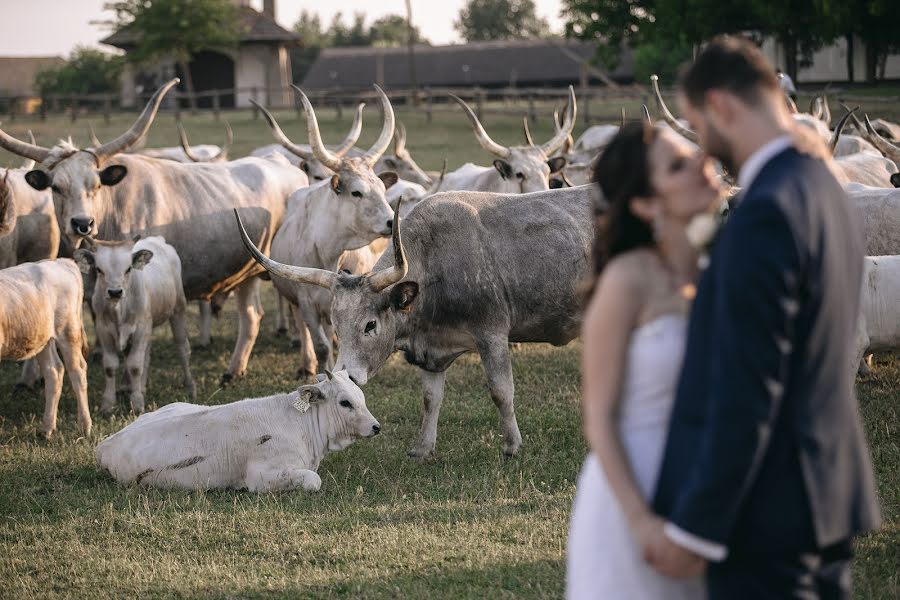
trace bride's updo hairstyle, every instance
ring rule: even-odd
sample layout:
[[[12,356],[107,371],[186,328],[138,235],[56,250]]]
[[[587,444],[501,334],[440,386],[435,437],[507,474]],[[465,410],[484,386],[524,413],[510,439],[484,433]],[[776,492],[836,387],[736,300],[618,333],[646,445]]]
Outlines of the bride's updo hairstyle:
[[[613,138],[597,161],[594,170],[593,181],[600,186],[605,202],[604,206],[595,206],[595,235],[592,254],[594,271],[587,292],[588,297],[592,294],[598,277],[607,263],[617,255],[639,247],[653,246],[654,242],[652,227],[632,213],[629,200],[636,197],[646,197],[652,195],[650,177],[649,150],[657,135],[657,130],[643,120],[626,123]]]

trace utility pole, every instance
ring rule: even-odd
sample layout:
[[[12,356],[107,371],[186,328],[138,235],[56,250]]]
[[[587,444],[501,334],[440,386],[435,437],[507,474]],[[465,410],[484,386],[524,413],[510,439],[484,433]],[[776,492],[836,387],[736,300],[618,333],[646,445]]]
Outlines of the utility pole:
[[[414,57],[414,41],[415,32],[412,21],[412,15],[411,0],[405,0],[407,16],[407,34],[408,56],[410,75],[410,80],[416,99],[418,96],[418,87],[415,68]]]

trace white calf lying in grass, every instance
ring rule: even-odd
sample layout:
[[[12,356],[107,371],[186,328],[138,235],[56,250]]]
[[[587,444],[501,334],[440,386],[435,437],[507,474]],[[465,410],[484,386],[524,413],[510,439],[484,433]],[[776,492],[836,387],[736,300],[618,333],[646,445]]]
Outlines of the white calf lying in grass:
[[[900,256],[871,256],[865,258],[860,307],[856,339],[855,365],[859,366],[864,355],[876,352],[900,350]]]
[[[321,375],[318,384],[303,386],[291,393],[244,400],[219,406],[205,406],[183,403],[174,403],[142,416],[98,445],[96,455],[99,466],[107,470],[121,484],[144,484],[162,488],[199,489],[233,488],[264,492],[302,488],[309,491],[318,491],[322,481],[315,471],[327,452],[344,449],[359,438],[377,436],[381,427],[367,408],[362,390],[350,381],[345,370],[334,374]]]
[[[125,362],[131,385],[131,409],[138,415],[144,410],[144,395],[149,367],[152,329],[169,321],[182,364],[184,384],[190,395],[195,398],[195,386],[189,366],[190,347],[186,331],[185,315],[186,301],[183,289],[181,262],[174,248],[167,243],[163,237],[155,236],[133,241],[109,242],[92,242],[89,247],[76,250],[75,257],[84,274],[96,273],[96,282],[91,302],[96,318],[95,323],[98,340],[103,350],[103,361],[106,383],[101,409],[105,413],[112,412],[116,402],[116,374],[119,364],[119,355],[130,345]]]

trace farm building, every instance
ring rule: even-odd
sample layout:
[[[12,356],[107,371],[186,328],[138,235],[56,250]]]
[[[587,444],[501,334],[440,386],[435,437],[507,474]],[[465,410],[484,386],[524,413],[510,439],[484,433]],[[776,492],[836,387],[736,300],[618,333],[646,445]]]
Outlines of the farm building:
[[[239,47],[233,51],[216,52],[208,51],[195,54],[189,66],[196,92],[237,89],[237,95],[227,94],[221,96],[221,107],[249,107],[251,97],[274,106],[291,104],[292,98],[288,91],[291,81],[290,48],[300,43],[299,37],[278,24],[275,18],[275,0],[265,0],[262,13],[249,6],[249,0],[232,0],[240,6],[241,32]],[[140,103],[137,96],[149,93],[169,77],[180,75],[178,67],[170,62],[161,64],[156,69],[138,72],[130,66],[123,72],[121,94],[123,106],[133,106]],[[105,38],[101,42],[121,49],[127,52],[134,47],[140,36],[139,32],[124,28]],[[199,98],[198,106],[212,106],[212,98]]]
[[[42,56],[38,57],[0,57],[0,98],[15,99],[17,111],[32,112],[39,103],[39,93],[35,86],[35,80],[38,73],[48,69],[57,67],[63,63],[64,59],[58,56]]]
[[[414,50],[416,79],[420,86],[443,87],[478,86],[488,88],[517,87],[563,87],[568,85],[595,84],[601,83],[583,63],[594,56],[596,46],[592,43],[566,40],[516,40],[484,42],[442,46],[416,46]],[[364,90],[376,83],[387,89],[408,88],[412,86],[408,50],[403,48],[348,47],[324,49],[303,80],[303,89],[316,90],[340,89],[345,90]],[[613,80],[628,83],[633,77],[631,52],[626,52],[621,63],[610,75]]]

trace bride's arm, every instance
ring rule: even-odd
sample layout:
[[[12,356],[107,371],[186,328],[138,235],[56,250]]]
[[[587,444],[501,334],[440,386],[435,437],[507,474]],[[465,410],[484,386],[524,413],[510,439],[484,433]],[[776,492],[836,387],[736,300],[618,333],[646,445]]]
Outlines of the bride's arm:
[[[619,436],[618,415],[621,388],[625,370],[629,343],[643,304],[641,269],[625,257],[611,262],[602,273],[596,290],[588,306],[582,326],[583,353],[582,370],[583,428],[588,444],[599,460],[612,490],[633,531],[637,532],[653,515],[639,489],[629,465]]]

